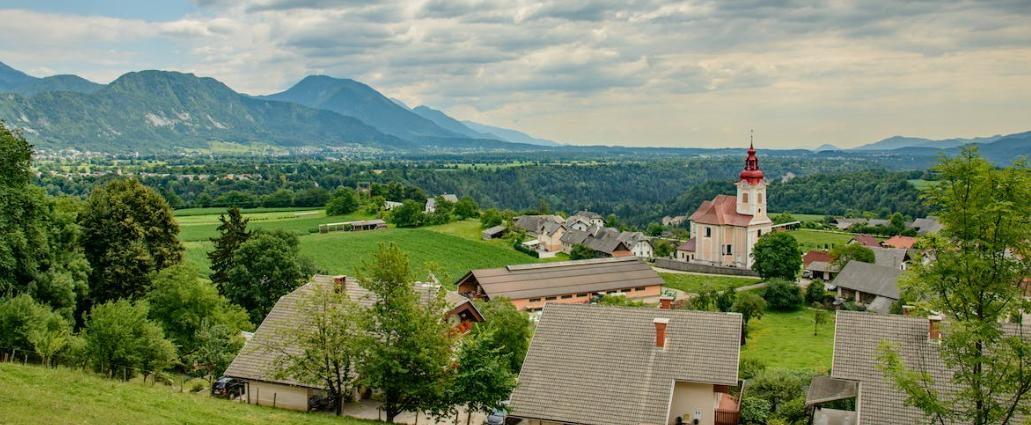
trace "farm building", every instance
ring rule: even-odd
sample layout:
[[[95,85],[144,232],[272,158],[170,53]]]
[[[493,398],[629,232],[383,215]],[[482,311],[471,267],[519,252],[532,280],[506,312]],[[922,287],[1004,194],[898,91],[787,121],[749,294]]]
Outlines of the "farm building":
[[[269,351],[269,347],[282,346],[284,338],[290,338],[290,332],[306,326],[305,319],[300,313],[306,299],[320,290],[346,290],[350,298],[361,306],[369,308],[375,301],[374,294],[361,287],[353,277],[316,275],[313,280],[279,299],[279,300],[225,372],[225,376],[245,381],[245,399],[251,403],[295,410],[307,410],[309,397],[323,390],[323,387],[300,382],[291,378],[277,378],[272,375],[276,354]],[[449,309],[446,315],[457,331],[469,331],[472,322],[483,322],[483,317],[470,301],[454,292],[449,291],[444,294]],[[425,302],[442,290],[439,284],[415,283],[414,288]]]
[[[486,299],[501,296],[509,298],[518,309],[538,311],[548,302],[567,303],[588,303],[593,296],[622,294],[634,298],[660,296],[664,281],[644,260],[631,256],[625,257],[534,264],[512,265],[500,268],[471,270],[457,282],[458,292],[468,297]]]
[[[869,310],[887,314],[891,303],[900,300],[900,291],[897,285],[897,278],[903,271],[898,268],[888,267],[856,261],[850,261],[831,282],[838,292],[838,298],[845,300],[851,300],[858,304],[867,306]]]
[[[429,214],[435,212],[436,208],[436,198],[428,198],[425,205],[425,213]],[[458,202],[457,196],[453,194],[444,194],[440,196],[446,201],[453,204]]]
[[[737,425],[739,417],[739,404],[731,393],[740,391],[738,372],[742,324],[741,314],[693,311],[587,305],[550,304],[544,308],[519,376],[519,385],[511,396],[511,416],[522,419],[531,425],[586,424],[621,425],[666,424]]]
[[[378,219],[373,220],[355,221],[338,223],[322,224],[319,225],[319,233],[325,234],[326,233],[338,231],[365,231],[383,229],[387,229],[387,224],[384,220]]]
[[[492,227],[481,232],[483,240],[489,240],[499,238],[503,236],[506,230],[506,227],[502,225]]]

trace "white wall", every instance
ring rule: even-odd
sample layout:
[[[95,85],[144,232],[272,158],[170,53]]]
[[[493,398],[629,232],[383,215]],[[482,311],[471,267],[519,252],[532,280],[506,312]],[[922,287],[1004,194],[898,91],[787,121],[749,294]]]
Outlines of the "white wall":
[[[678,416],[688,415],[684,420],[684,424],[692,424],[694,412],[699,411],[702,415],[699,425],[714,425],[717,400],[712,384],[705,384],[685,382],[675,382],[667,424],[674,425]]]
[[[275,402],[275,407],[296,410],[307,411],[309,394],[309,390],[305,388],[294,387],[268,383],[255,381],[248,381],[250,394],[249,395],[251,404],[259,404],[263,406],[272,406]]]

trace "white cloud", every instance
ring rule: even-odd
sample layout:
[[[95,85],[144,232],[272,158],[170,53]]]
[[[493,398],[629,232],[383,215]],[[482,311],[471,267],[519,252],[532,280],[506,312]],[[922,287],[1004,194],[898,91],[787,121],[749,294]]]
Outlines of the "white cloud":
[[[411,0],[373,4],[356,1],[302,0],[194,0],[199,11],[164,22],[155,22],[1,9],[0,60],[30,69],[50,68],[108,80],[125,71],[150,68],[174,69],[218,78],[239,91],[256,94],[279,92],[312,72],[358,79],[414,106],[425,103],[464,119],[481,120],[488,124],[517,127],[534,135],[574,143],[628,143],[654,145],[705,145],[741,142],[752,125],[770,146],[813,146],[827,142],[848,146],[899,133],[933,137],[951,137],[1026,130],[1026,121],[1013,111],[1026,110],[1031,84],[1031,9],[1026,2],[850,0],[803,1],[515,0]]]

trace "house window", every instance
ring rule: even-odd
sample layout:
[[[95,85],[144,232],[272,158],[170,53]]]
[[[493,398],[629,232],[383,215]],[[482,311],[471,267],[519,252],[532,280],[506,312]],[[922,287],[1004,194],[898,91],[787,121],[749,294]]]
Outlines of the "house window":
[[[533,298],[529,299],[529,302],[539,302],[542,300],[539,298]]]
[[[573,295],[565,295],[561,296],[561,299],[569,299],[573,298]]]
[[[732,249],[732,245],[723,245],[723,255],[731,255],[733,254]]]
[[[711,237],[712,235],[712,228],[710,227],[706,227],[705,230],[705,236],[707,237]]]
[[[545,300],[548,301],[555,300],[558,298],[555,296],[551,296],[553,297],[546,297]]]
[[[577,298],[583,298],[587,297],[587,294],[585,293],[580,293],[582,294],[577,294]]]
[[[638,287],[633,290],[635,291],[643,291],[647,289],[644,287]]]
[[[627,288],[628,289],[623,289],[619,291],[622,293],[626,293],[631,292],[631,289]]]

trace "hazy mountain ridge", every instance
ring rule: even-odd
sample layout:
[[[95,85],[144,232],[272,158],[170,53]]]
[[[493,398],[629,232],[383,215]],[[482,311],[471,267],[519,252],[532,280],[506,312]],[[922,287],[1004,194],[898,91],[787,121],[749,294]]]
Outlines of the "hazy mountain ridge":
[[[523,143],[544,146],[559,146],[562,145],[554,141],[534,137],[520,131],[498,127],[491,126],[470,121],[461,121],[461,123],[474,131],[496,136],[505,140],[516,143]]]
[[[227,141],[243,143],[261,143],[284,146],[339,146],[358,145],[388,149],[415,149],[412,143],[383,133],[354,118],[291,103],[258,99],[239,94],[215,79],[174,72],[158,71],[130,72],[93,93],[41,92],[31,98],[11,93],[0,96],[0,117],[21,128],[29,139],[43,148],[75,148],[112,152],[126,151],[165,152],[204,147],[211,141]]]
[[[881,150],[888,151],[905,148],[936,148],[945,149],[958,147],[968,143],[986,144],[991,143],[1003,138],[1028,133],[1019,133],[1005,136],[1001,135],[997,135],[985,137],[965,138],[955,138],[939,140],[935,140],[915,137],[895,136],[876,142],[850,149],[852,150]]]

